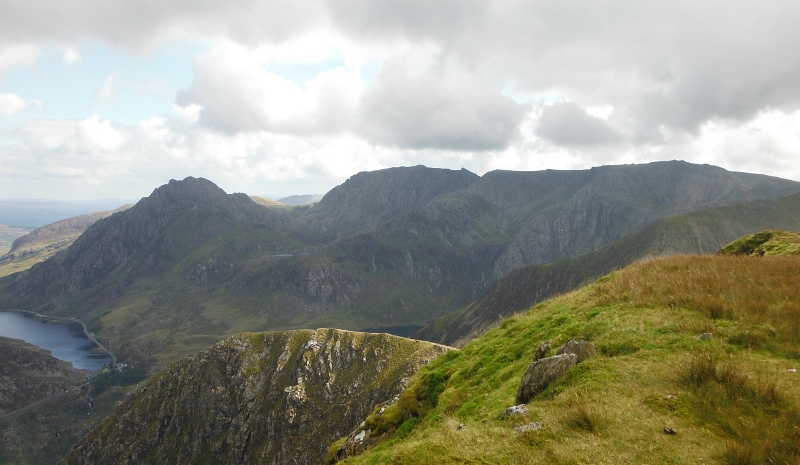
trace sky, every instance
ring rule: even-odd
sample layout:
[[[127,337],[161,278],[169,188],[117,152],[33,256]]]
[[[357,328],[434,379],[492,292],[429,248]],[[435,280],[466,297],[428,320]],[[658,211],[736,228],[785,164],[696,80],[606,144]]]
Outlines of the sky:
[[[359,171],[414,165],[469,170],[479,174],[492,170],[586,169],[598,165],[637,163],[675,159],[800,180],[800,13],[797,0],[746,1],[520,0],[229,0],[224,2],[205,0],[64,0],[57,2],[3,0],[0,4],[0,198],[97,199],[142,197],[169,180],[192,176],[209,178],[227,191],[279,197],[295,194],[323,193]]]

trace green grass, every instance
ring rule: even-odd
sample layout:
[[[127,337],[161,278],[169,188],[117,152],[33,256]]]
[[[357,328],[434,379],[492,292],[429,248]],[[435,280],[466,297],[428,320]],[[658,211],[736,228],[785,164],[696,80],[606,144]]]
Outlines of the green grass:
[[[732,242],[724,247],[720,252],[722,255],[759,255],[763,256],[776,255],[800,254],[800,233],[787,231],[771,230],[767,230],[755,234],[749,235]]]
[[[699,463],[796,463],[800,458],[800,378],[786,369],[800,366],[800,343],[795,322],[800,318],[796,277],[800,275],[800,257],[677,257],[637,263],[592,285],[533,307],[530,311],[505,320],[502,325],[457,352],[451,352],[431,362],[414,377],[398,402],[367,418],[366,427],[376,433],[386,433],[389,438],[364,454],[344,460],[346,464],[551,463]],[[594,341],[600,355],[581,363],[528,403],[529,413],[521,417],[504,417],[503,411],[514,403],[518,383],[541,341],[552,340],[554,349],[572,337]],[[512,428],[535,421],[544,424],[542,431],[519,434]],[[758,333],[764,338],[761,344],[741,344],[741,335]],[[704,331],[715,335],[711,341],[695,340]],[[665,426],[679,431],[677,435],[664,434]]]

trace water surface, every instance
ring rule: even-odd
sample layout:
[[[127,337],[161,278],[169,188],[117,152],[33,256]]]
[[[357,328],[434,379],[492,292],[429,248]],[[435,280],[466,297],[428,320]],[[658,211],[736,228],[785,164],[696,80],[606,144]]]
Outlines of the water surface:
[[[0,336],[24,340],[28,343],[50,351],[55,358],[73,363],[74,367],[81,369],[98,370],[107,364],[111,363],[111,358],[106,353],[94,354],[90,352],[98,345],[86,338],[81,325],[77,323],[54,324],[29,316],[23,312],[16,312],[0,311]]]

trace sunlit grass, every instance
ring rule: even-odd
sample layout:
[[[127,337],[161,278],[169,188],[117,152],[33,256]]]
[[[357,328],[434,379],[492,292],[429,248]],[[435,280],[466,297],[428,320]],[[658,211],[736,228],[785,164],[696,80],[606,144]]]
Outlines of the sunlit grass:
[[[465,463],[509,464],[524,463],[699,463],[797,463],[797,453],[800,397],[799,378],[787,369],[799,365],[798,320],[800,257],[676,257],[639,263],[613,274],[588,287],[539,305],[524,314],[510,318],[485,336],[428,364],[414,377],[398,403],[367,419],[368,428],[388,434],[390,438],[363,455],[347,459],[344,463],[448,464]],[[517,386],[541,341],[551,339],[554,350],[572,337],[594,341],[600,355],[581,363],[528,403],[528,415],[508,418],[502,412],[514,403]],[[544,425],[541,431],[519,434],[512,428],[536,421]],[[711,341],[695,340],[706,331],[714,335]],[[677,435],[664,434],[664,427],[676,429]]]

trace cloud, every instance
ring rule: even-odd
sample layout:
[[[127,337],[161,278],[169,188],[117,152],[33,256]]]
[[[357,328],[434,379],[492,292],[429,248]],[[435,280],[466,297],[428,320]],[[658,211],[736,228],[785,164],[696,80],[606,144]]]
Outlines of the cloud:
[[[612,128],[605,120],[588,114],[586,110],[573,102],[550,104],[544,107],[536,129],[537,135],[559,146],[584,146],[603,145],[618,142],[622,139],[621,135]]]
[[[24,111],[29,107],[28,102],[15,94],[11,93],[0,94],[0,116],[7,116]]]
[[[40,59],[40,50],[37,45],[24,43],[20,44],[3,45],[2,41],[0,41],[0,75],[6,72],[14,69],[33,66]]]
[[[519,126],[524,115],[524,108],[509,97],[502,95],[495,86],[475,76],[464,73],[449,72],[438,67],[414,71],[409,67],[408,63],[402,61],[385,64],[363,96],[359,108],[360,125],[356,131],[370,142],[404,148],[422,149],[426,148],[467,151],[479,151],[503,149],[519,135]]]
[[[107,75],[101,87],[97,90],[96,95],[96,101],[108,101],[113,100],[116,95],[116,88],[115,83],[116,79],[117,79],[115,75]]]
[[[340,132],[349,126],[363,84],[358,73],[339,68],[321,72],[302,86],[275,73],[265,70],[258,61],[241,46],[227,45],[197,59],[194,64],[195,77],[190,87],[179,92],[175,101],[181,108],[193,104],[200,106],[200,122],[208,127],[227,132],[252,131],[262,131],[285,134],[315,134]]]
[[[73,65],[81,60],[81,56],[75,48],[71,47],[62,47],[63,54],[63,58],[64,62],[68,65]]]

